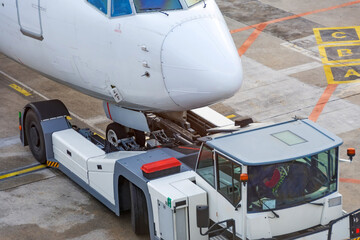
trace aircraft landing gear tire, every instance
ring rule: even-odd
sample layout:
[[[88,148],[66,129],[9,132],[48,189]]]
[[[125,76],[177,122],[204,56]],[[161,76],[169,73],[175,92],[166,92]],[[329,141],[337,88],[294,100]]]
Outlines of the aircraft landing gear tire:
[[[119,124],[114,122],[114,123],[109,124],[106,129],[106,138],[108,142],[109,142],[116,147],[118,147],[118,140],[127,137],[127,133],[125,127]]]
[[[27,113],[26,115],[25,122],[25,132],[27,139],[28,144],[31,151],[36,160],[42,164],[46,163],[46,154],[45,145],[42,127],[41,128],[40,121],[34,111],[30,109]]]
[[[131,208],[131,220],[133,231],[138,235],[142,235],[149,234],[149,230],[148,213],[146,200],[143,191],[139,188],[131,183],[129,183],[130,185]]]

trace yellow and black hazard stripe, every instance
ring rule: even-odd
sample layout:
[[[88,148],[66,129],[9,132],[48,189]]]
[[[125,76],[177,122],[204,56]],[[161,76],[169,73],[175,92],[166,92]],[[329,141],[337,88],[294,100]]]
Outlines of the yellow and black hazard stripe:
[[[47,162],[47,166],[57,168],[59,167],[59,163],[58,162],[48,161]]]

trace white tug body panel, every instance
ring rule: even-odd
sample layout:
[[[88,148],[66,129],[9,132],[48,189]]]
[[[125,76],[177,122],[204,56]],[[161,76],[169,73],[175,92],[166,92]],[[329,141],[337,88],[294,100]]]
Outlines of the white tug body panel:
[[[320,225],[326,225],[330,222],[343,216],[341,194],[337,191],[311,202],[291,207],[256,213],[246,212],[247,190],[247,185],[240,185],[243,196],[237,208],[214,187],[209,184],[208,180],[214,179],[213,172],[196,172],[188,169],[179,173],[159,178],[146,180],[148,204],[151,208],[156,239],[206,239],[208,236],[202,236],[196,224],[197,215],[196,210],[197,206],[209,205],[209,217],[214,222],[219,222],[234,219],[237,237],[243,238],[243,226],[248,239],[259,239],[294,233]],[[151,152],[143,151],[123,151],[106,153],[73,129],[68,129],[52,133],[54,159],[84,182],[94,191],[100,195],[113,205],[119,204],[116,200],[117,178],[115,165],[124,160],[123,165],[128,167],[130,171],[137,174],[137,179],[141,175],[140,166],[147,161],[157,161],[163,158],[152,159],[157,155],[157,149]],[[332,225],[333,231],[332,239],[344,239],[348,237],[348,232],[343,229],[349,229],[349,221],[347,217]],[[320,231],[309,236],[295,239],[322,239],[327,238],[327,231]],[[215,184],[224,186],[226,178]],[[219,225],[226,229],[226,223]],[[130,163],[135,163],[137,167],[133,167]],[[216,139],[223,139],[219,135]],[[247,166],[243,166],[243,173]],[[276,217],[274,212],[280,216]],[[206,231],[205,227],[202,232]]]

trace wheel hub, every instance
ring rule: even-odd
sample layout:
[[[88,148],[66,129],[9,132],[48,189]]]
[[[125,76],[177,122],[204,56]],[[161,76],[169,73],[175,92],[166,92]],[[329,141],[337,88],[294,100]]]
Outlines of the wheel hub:
[[[36,127],[35,126],[31,126],[30,131],[30,136],[31,142],[35,145],[33,146],[39,147],[40,145],[40,139],[39,134]]]
[[[107,135],[107,139],[110,143],[116,147],[118,146],[118,139],[116,134],[112,129],[110,130],[109,130]]]

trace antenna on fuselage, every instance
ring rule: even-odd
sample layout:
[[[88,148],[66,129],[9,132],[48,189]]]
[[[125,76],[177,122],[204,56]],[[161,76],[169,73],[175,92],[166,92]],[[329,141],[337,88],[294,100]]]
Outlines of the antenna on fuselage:
[[[206,8],[206,4],[205,0],[203,0],[204,6],[203,8]]]

